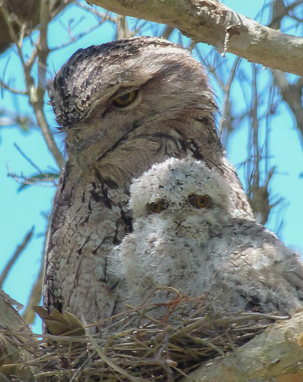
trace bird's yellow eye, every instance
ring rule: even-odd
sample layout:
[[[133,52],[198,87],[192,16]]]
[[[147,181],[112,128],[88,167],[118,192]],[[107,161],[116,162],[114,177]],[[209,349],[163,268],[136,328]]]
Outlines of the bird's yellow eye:
[[[149,207],[149,211],[154,214],[156,213],[160,213],[161,211],[165,209],[165,205],[163,200],[160,200],[149,204],[148,207]]]
[[[201,195],[199,196],[195,195],[190,195],[188,199],[191,205],[197,208],[207,208],[209,205],[210,201],[210,197],[207,195]]]
[[[130,92],[118,97],[113,100],[113,104],[118,107],[122,108],[127,106],[131,104],[136,98],[138,93],[138,90],[134,90]]]

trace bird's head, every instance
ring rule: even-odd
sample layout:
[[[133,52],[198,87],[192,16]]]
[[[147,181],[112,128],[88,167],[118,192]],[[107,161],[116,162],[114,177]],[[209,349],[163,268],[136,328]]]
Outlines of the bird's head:
[[[130,188],[131,194],[129,205],[133,212],[135,222],[139,219],[147,224],[151,224],[181,235],[190,236],[195,236],[207,228],[211,228],[216,229],[223,226],[230,218],[232,211],[232,204],[230,198],[230,190],[223,176],[214,168],[210,168],[203,162],[188,158],[180,160],[175,158],[171,158],[162,163],[156,164],[139,178],[134,180]]]
[[[207,82],[207,77],[200,63],[191,57],[190,52],[181,46],[159,38],[147,37],[136,37],[78,50],[59,71],[48,86],[50,101],[54,109],[59,127],[66,132],[66,148],[68,155],[72,154],[80,164],[82,168],[98,161],[112,163],[111,158],[116,157],[115,166],[122,166],[136,152],[140,152],[141,162],[149,155],[156,155],[158,150],[177,151],[185,150],[188,146],[193,151],[199,151],[206,139],[213,144],[205,145],[205,150],[216,153],[210,146],[216,144],[222,150],[215,130],[214,113],[216,109],[212,94]]]

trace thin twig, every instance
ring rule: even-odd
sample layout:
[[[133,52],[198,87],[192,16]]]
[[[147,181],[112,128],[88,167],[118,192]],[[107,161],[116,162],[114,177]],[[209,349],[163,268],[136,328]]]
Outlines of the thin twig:
[[[241,61],[241,57],[237,57],[234,62],[231,71],[226,85],[224,88],[225,95],[224,97],[222,113],[219,124],[218,129],[218,133],[220,138],[222,137],[223,131],[223,130],[227,116],[229,110],[228,110],[230,95],[231,87],[236,73],[238,68]]]
[[[41,175],[45,175],[44,174],[36,164],[26,155],[16,143],[14,143],[15,148],[19,151],[19,153],[34,167]]]
[[[28,92],[26,91],[18,90],[13,88],[6,84],[0,79],[0,87],[9,91],[14,94],[21,95],[28,95]]]
[[[41,187],[57,187],[58,185],[56,182],[54,177],[47,176],[49,175],[47,174],[42,174],[44,175],[44,179],[37,180],[37,177],[26,177],[22,175],[18,175],[14,173],[7,167],[8,169],[8,177],[12,177],[18,184],[25,185],[33,185]],[[52,183],[51,185],[48,183]]]
[[[65,161],[52,135],[43,110],[44,102],[43,96],[45,91],[43,84],[45,85],[45,80],[46,62],[49,51],[48,49],[46,36],[47,34],[47,27],[50,20],[49,11],[49,0],[41,0],[40,20],[41,24],[41,31],[38,40],[38,47],[36,46],[30,59],[26,63],[22,51],[22,46],[25,30],[24,25],[20,30],[20,34],[19,39],[15,32],[10,15],[3,1],[0,1],[0,9],[7,24],[12,42],[16,45],[19,57],[22,64],[27,91],[26,92],[29,98],[29,102],[33,109],[39,126],[48,147],[57,163],[60,169],[63,167]],[[39,67],[38,80],[38,88],[36,88],[34,79],[31,74],[32,66],[37,53],[38,53],[38,63]]]
[[[139,382],[144,382],[144,379],[138,379],[133,377],[129,374],[123,369],[118,366],[109,358],[106,355],[101,349],[96,341],[88,332],[86,333],[90,341],[100,357],[104,360],[104,362],[114,369],[114,370],[128,378],[129,378],[130,381]]]
[[[31,228],[31,229],[26,235],[22,242],[16,249],[13,255],[10,260],[9,260],[2,273],[0,276],[0,288],[1,288],[9,272],[13,266],[20,255],[26,247],[28,244],[33,235],[34,231],[34,227]]]

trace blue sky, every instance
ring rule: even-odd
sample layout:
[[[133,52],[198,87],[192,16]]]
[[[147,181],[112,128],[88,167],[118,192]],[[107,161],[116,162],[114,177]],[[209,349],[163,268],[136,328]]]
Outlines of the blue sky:
[[[19,193],[17,191],[19,186],[12,178],[7,177],[8,169],[18,174],[31,175],[37,172],[21,155],[14,146],[16,142],[28,157],[44,171],[57,167],[45,144],[40,132],[37,128],[32,128],[29,133],[24,133],[16,126],[0,127],[0,181],[1,187],[0,226],[2,249],[0,260],[0,273],[6,263],[31,227],[35,225],[35,235],[10,273],[4,285],[4,290],[21,303],[26,304],[32,284],[36,278],[42,254],[47,220],[43,214],[50,214],[55,188],[50,187],[30,187]],[[294,118],[289,114],[288,107],[281,105],[278,114],[271,119],[270,145],[273,164],[277,165],[277,173],[271,184],[273,193],[285,198],[282,214],[280,208],[275,208],[268,223],[269,229],[276,230],[282,216],[285,224],[280,236],[286,244],[303,250],[303,197],[303,179],[299,176],[303,169],[302,143],[296,129]],[[77,49],[113,40],[114,34],[113,27],[108,23],[76,42],[49,55],[49,79]],[[82,20],[73,33],[87,29],[96,22],[95,17],[84,11],[71,6],[62,16],[51,24],[48,35],[50,48],[58,46],[69,40],[69,36],[62,25],[67,25],[70,19]],[[24,89],[21,66],[13,47],[0,57],[0,76],[5,81],[10,80],[10,86],[19,89]],[[234,165],[241,163],[247,156],[246,146],[249,120],[247,120],[241,129],[231,136],[227,149],[229,158]],[[265,1],[228,0],[223,2],[237,12],[266,24],[268,16],[267,12],[256,18]],[[0,108],[10,112],[16,111],[34,117],[24,96],[15,97],[5,90],[0,98]],[[235,83],[232,96],[234,113],[243,108],[245,97]],[[259,84],[260,94],[266,94],[269,75],[267,70],[261,68],[262,73]],[[48,120],[55,132],[55,120],[51,108],[47,105],[46,110]],[[241,68],[249,75],[251,68],[249,63],[242,61]],[[56,133],[55,139],[63,150],[63,136]],[[235,56],[227,54],[228,66],[231,66]],[[28,41],[23,52],[30,53],[30,45]],[[34,328],[37,332],[41,329],[38,322]],[[299,34],[295,29],[287,33]],[[217,100],[220,107],[221,101],[220,94]],[[243,180],[243,171],[239,170],[240,176]],[[205,45],[201,44],[204,49],[210,49]],[[130,20],[130,26],[135,21]],[[247,89],[247,96],[251,90]],[[261,131],[265,132],[263,125]]]

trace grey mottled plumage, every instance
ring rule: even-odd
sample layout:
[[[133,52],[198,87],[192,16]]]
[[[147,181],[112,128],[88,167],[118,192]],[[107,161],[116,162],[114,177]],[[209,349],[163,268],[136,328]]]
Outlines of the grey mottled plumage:
[[[296,255],[289,249],[272,233],[256,222],[233,217],[233,204],[230,199],[228,185],[221,173],[202,162],[187,158],[182,160],[171,158],[163,163],[155,165],[131,185],[130,207],[134,216],[134,232],[126,236],[119,247],[112,253],[109,263],[109,273],[113,273],[113,280],[120,282],[119,294],[135,306],[141,305],[155,288],[163,286],[170,286],[191,297],[199,296],[207,292],[214,297],[223,292],[216,305],[229,311],[250,310],[256,309],[266,312],[290,313],[292,309],[302,308],[303,296],[303,265]],[[160,291],[149,302],[167,302],[166,292]]]
[[[158,38],[138,37],[78,50],[60,70],[49,85],[49,95],[60,129],[66,133],[66,147],[67,159],[55,198],[46,247],[44,286],[44,306],[50,311],[55,308],[64,309],[89,322],[111,315],[115,310],[115,296],[107,284],[107,255],[113,247],[121,242],[126,233],[132,231],[132,218],[126,207],[129,195],[129,185],[132,178],[138,177],[155,163],[171,157],[181,158],[188,156],[204,160],[210,165],[218,168],[230,185],[229,192],[233,205],[233,215],[249,219],[253,216],[235,170],[226,159],[216,131],[214,116],[216,107],[201,64],[192,58],[187,50],[177,45]]]

